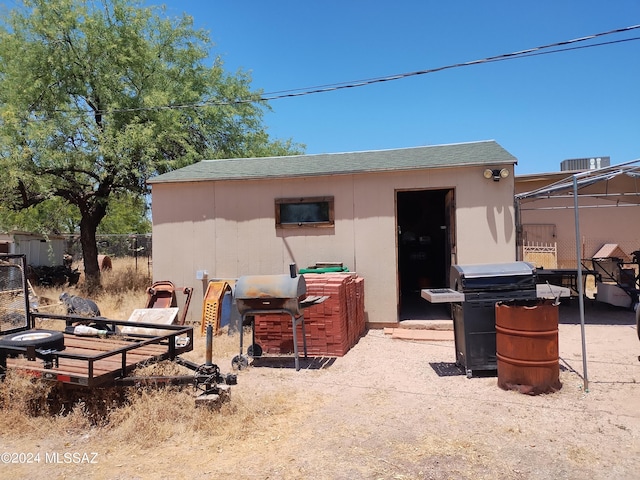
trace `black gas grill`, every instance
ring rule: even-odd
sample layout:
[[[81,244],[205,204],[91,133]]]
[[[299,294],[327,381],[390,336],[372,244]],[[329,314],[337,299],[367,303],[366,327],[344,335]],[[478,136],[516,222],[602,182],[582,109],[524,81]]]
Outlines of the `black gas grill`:
[[[451,289],[464,294],[464,301],[452,302],[452,310],[456,351],[456,362],[466,370],[467,377],[471,378],[475,371],[497,371],[496,346],[495,305],[499,302],[537,299],[535,266],[526,262],[511,262],[513,263],[466,265],[452,265],[450,275]]]

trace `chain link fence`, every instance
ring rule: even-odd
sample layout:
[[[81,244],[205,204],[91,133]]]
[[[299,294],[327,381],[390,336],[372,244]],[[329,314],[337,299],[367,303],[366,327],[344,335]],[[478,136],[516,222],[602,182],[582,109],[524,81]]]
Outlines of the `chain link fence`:
[[[523,249],[523,260],[528,261],[539,267],[554,269],[573,269],[577,268],[576,261],[577,256],[575,240],[571,241],[567,240],[560,240],[556,242],[529,242],[524,244]],[[640,238],[636,238],[618,239],[614,242],[605,242],[601,240],[584,238],[581,244],[582,262],[587,269],[591,267],[592,259],[606,243],[615,243],[627,258],[621,258],[625,263],[634,261],[634,252],[640,250]]]
[[[126,234],[122,235],[110,234],[107,235],[97,235],[97,244],[98,254],[106,257],[121,258],[128,257],[136,259],[136,265],[143,266],[150,269],[152,254],[152,234]],[[65,251],[75,261],[82,259],[82,250],[79,235],[71,235],[66,237]]]

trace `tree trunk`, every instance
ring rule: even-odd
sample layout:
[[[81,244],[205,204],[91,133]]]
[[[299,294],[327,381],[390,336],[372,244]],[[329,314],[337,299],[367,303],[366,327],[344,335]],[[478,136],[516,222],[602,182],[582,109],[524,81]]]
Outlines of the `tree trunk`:
[[[83,217],[80,223],[80,239],[83,255],[83,260],[85,276],[85,289],[87,293],[92,294],[97,292],[101,287],[100,274],[100,270],[98,262],[98,253],[96,237],[97,228],[99,222],[95,222],[90,218]]]

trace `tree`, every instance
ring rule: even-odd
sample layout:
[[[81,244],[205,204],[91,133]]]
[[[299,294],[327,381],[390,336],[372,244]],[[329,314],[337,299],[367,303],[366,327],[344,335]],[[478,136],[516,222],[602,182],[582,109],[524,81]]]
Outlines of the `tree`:
[[[250,90],[250,78],[246,73],[226,74],[219,58],[206,65],[212,44],[206,32],[194,29],[191,17],[166,18],[164,8],[143,7],[139,0],[106,0],[91,2],[80,0],[23,0],[22,5],[12,11],[0,28],[0,166],[5,174],[0,190],[6,206],[16,210],[30,208],[56,198],[77,209],[86,282],[90,290],[99,286],[100,274],[97,258],[96,232],[113,198],[129,195],[141,197],[148,193],[146,181],[149,177],[207,158],[244,157],[300,153],[303,147],[288,141],[271,140],[262,122],[267,104],[260,100],[260,92]]]
[[[151,221],[147,214],[148,212],[147,205],[143,198],[129,194],[119,195],[111,199],[106,215],[98,228],[98,234],[119,234],[121,235],[135,233],[142,234],[151,232]]]
[[[0,203],[0,231],[18,230],[45,234],[70,234],[75,235],[79,232],[80,222],[80,216],[78,210],[59,197],[55,197],[26,209],[16,211],[9,208]],[[107,211],[97,230],[97,234],[143,234],[151,232],[151,222],[149,218],[149,210],[144,198],[129,193],[122,195],[111,195]]]
[[[53,198],[45,202],[31,206],[29,208],[18,210],[10,208],[10,205],[0,203],[0,231],[5,232],[15,230],[30,232],[40,233],[44,235],[50,234],[73,233],[79,224],[79,215],[75,209],[61,198]]]

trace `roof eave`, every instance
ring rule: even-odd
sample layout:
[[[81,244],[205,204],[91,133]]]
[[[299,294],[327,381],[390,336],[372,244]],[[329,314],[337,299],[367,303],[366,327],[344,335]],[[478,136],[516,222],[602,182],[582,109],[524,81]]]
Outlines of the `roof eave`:
[[[262,174],[256,175],[232,175],[207,178],[193,177],[187,177],[168,179],[156,179],[152,178],[147,181],[147,184],[192,183],[200,182],[223,181],[258,180],[269,180],[287,178],[327,177],[341,175],[364,175],[374,173],[399,173],[408,171],[461,168],[474,167],[487,167],[487,162],[468,162],[452,165],[440,165],[420,166],[400,168],[373,168],[368,171],[363,171],[359,169],[331,172],[277,174],[267,175]],[[517,159],[511,160],[500,160],[490,163],[494,165],[513,165],[517,164]]]

